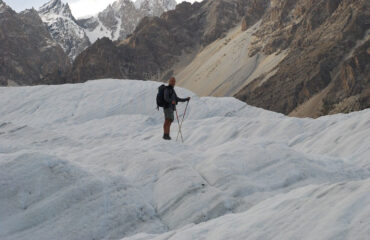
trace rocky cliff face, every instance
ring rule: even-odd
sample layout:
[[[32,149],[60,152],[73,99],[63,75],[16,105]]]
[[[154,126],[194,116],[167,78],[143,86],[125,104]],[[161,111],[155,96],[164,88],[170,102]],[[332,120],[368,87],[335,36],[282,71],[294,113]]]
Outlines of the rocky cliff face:
[[[72,60],[80,53],[87,48],[90,44],[89,40],[85,33],[85,30],[78,24],[76,20],[72,14],[68,4],[64,4],[59,0],[51,0],[39,9],[39,14],[44,22],[47,24],[50,33],[54,40],[59,43],[64,50],[71,59]]]
[[[103,38],[97,40],[91,47],[87,49],[83,52],[76,58],[75,65],[73,69],[74,74],[73,78],[78,79],[84,78],[85,79],[99,79],[106,78],[106,76],[110,76],[113,78],[120,78],[126,75],[122,66],[122,56],[126,55],[116,47],[112,41],[108,38]],[[85,61],[80,65],[81,60],[86,58],[88,55],[87,61]],[[76,80],[73,82],[77,82]],[[104,61],[101,60],[104,59]]]
[[[328,92],[323,99],[321,112],[324,114],[331,114],[340,112],[344,112],[346,113],[354,111],[358,111],[363,109],[370,108],[370,35],[368,31],[366,39],[367,39],[364,43],[360,43],[350,55],[345,58],[338,71],[336,76],[332,80],[332,87],[328,88]]]
[[[61,47],[52,39],[47,29],[41,20],[35,9],[27,10],[18,14],[0,0],[0,85],[6,86],[9,85],[24,85],[47,84],[52,84],[63,83],[67,81],[67,77],[71,66],[68,58]]]
[[[370,2],[365,0],[339,0],[321,1],[303,0],[297,1],[271,1],[271,6],[266,14],[260,27],[256,34],[257,38],[250,50],[251,55],[261,52],[266,54],[277,53],[283,50],[288,50],[288,55],[276,68],[276,73],[267,79],[258,78],[248,85],[236,95],[240,99],[256,106],[287,114],[316,117],[324,114],[363,109],[369,106],[369,87],[368,82],[370,78],[367,69],[369,65],[370,57],[366,46],[369,40],[368,30],[370,29]]]

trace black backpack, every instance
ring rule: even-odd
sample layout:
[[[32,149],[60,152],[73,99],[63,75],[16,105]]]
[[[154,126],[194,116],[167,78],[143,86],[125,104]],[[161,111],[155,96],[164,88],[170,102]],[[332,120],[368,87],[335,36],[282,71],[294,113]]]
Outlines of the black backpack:
[[[157,104],[157,108],[159,111],[159,107],[160,107],[164,108],[166,105],[167,104],[164,99],[164,91],[167,87],[168,86],[162,85],[158,88],[158,93],[156,99]]]

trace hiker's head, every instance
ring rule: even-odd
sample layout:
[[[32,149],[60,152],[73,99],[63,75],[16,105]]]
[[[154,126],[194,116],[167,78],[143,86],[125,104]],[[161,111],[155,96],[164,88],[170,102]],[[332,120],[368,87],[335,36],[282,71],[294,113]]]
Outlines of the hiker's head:
[[[174,87],[176,84],[176,78],[175,77],[171,77],[168,83],[170,84],[168,85]]]

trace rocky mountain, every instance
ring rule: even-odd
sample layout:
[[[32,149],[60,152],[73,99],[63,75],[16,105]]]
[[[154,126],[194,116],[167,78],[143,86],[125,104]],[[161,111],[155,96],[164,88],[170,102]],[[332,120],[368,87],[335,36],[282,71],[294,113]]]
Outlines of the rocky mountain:
[[[370,2],[365,0],[341,0],[319,1],[299,0],[301,1],[271,1],[271,6],[263,20],[259,29],[255,34],[256,40],[251,45],[250,55],[260,51],[266,54],[278,53],[286,50],[287,56],[273,69],[274,73],[267,77],[261,76],[254,79],[238,93],[237,97],[253,105],[295,116],[310,116],[315,117],[325,114],[331,113],[355,111],[370,107],[370,51],[369,47],[370,41]]]
[[[72,60],[79,54],[99,38],[107,37],[113,40],[120,40],[125,39],[127,35],[131,34],[141,19],[146,16],[159,16],[165,11],[172,9],[176,6],[176,0],[139,0],[135,2],[128,0],[118,0],[109,6],[104,10],[95,16],[83,19],[76,20],[71,11],[68,4],[64,4],[61,0],[51,0],[39,9],[39,13],[44,22],[48,25],[49,30],[52,36],[62,47]]]
[[[177,4],[176,0],[136,0],[135,3],[136,8],[142,11],[145,16],[159,16],[164,12],[175,9],[175,8]]]
[[[123,41],[115,42],[105,39],[98,41],[81,54],[74,62],[72,76],[75,83],[94,78],[118,77],[123,78],[165,80],[171,75],[177,75],[180,86],[186,87],[201,95],[234,96],[252,105],[294,116],[305,117],[316,117],[330,113],[354,111],[370,107],[369,64],[369,56],[370,2],[365,0],[332,0],[328,1],[296,0],[279,1],[275,0],[206,0],[200,3],[183,3],[178,5],[175,10],[164,13],[161,17],[148,17],[143,19],[130,37]]]
[[[96,16],[85,19],[82,19],[77,22],[86,29],[86,33],[89,38],[91,42],[95,42],[99,38],[107,37],[113,40],[116,40],[125,38],[127,34],[132,33],[138,22],[143,17],[140,11],[135,7],[134,3],[130,0],[119,0],[108,6],[105,10],[101,12]]]
[[[173,72],[172,68],[179,59],[184,54],[190,53],[202,46],[205,46],[218,38],[223,36],[228,30],[240,22],[245,12],[254,7],[254,5],[263,6],[267,4],[267,1],[223,0],[215,0],[192,4],[185,2],[177,5],[175,10],[166,12],[159,17],[146,17],[139,24],[132,35],[123,41],[113,43],[107,39],[103,39],[98,41],[76,58],[73,68],[73,81],[78,82],[84,81],[92,78],[113,77],[140,79],[151,79],[155,76],[160,76],[159,79]],[[108,61],[110,65],[108,72],[103,67]],[[113,68],[117,70],[115,72],[109,71]],[[109,54],[114,51],[114,55]]]
[[[64,4],[61,0],[51,0],[40,8],[38,12],[33,9],[25,11],[19,14],[15,12],[2,1],[0,1],[1,26],[0,33],[0,58],[1,62],[0,77],[1,85],[15,84],[15,85],[56,84],[66,82],[70,75],[71,63],[75,57],[90,45],[90,38],[93,43],[98,38],[106,36],[114,40],[121,39],[133,32],[140,19],[148,15],[152,16],[157,15],[175,7],[176,0],[149,0],[134,2],[127,0],[118,0],[94,18],[82,20],[76,20],[71,11],[68,4]]]
[[[86,34],[84,29],[78,24],[76,20],[72,14],[68,4],[64,4],[61,0],[52,0],[42,6],[38,11],[43,21],[47,24],[49,31],[53,38],[55,40],[59,43],[70,58],[73,59],[80,53],[90,45],[90,41]]]
[[[163,12],[174,9],[176,5],[176,0],[137,0],[135,3],[130,0],[118,0],[110,5],[103,11],[96,16],[78,20],[79,25],[83,27],[87,35],[92,43],[96,41],[99,38],[107,37],[113,40],[121,40],[125,39],[127,35],[131,34],[141,19],[146,16],[160,16]]]
[[[63,50],[53,39],[38,14],[34,9],[24,11],[18,14],[0,0],[0,85],[4,86],[11,85],[23,85],[50,84],[65,83],[71,67],[68,57]]]

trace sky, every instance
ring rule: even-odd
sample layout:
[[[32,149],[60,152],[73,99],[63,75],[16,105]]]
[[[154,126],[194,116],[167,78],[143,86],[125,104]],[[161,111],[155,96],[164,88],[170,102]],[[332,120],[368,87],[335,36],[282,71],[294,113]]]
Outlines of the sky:
[[[86,16],[93,15],[105,9],[108,5],[112,3],[117,0],[61,0],[65,3],[69,2],[73,15],[77,18]],[[18,12],[33,7],[37,9],[45,3],[50,0],[3,0],[4,2]],[[196,0],[186,0],[189,2],[193,2]],[[177,0],[177,2],[181,2],[184,0]]]

